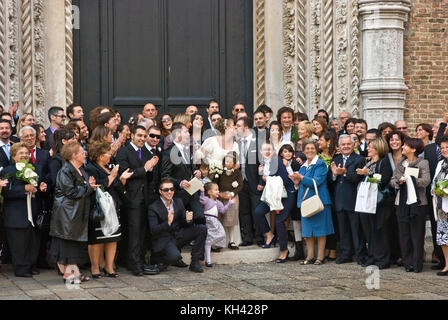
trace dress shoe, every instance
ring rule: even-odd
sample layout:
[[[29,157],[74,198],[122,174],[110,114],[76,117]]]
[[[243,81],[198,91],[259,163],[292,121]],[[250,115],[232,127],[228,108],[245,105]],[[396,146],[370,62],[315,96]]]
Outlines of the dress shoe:
[[[179,260],[172,264],[172,266],[178,267],[180,268],[184,268],[188,266],[188,265],[184,263],[182,259],[179,259]]]
[[[305,258],[305,256],[303,247],[303,243],[302,241],[298,241],[296,242],[295,243],[295,251],[294,255],[290,258],[288,259],[292,261],[297,261],[304,260]]]
[[[216,252],[217,253],[221,252],[221,248],[211,248],[211,252]]]
[[[444,269],[445,266],[439,263],[439,264],[432,266],[431,265],[431,270],[440,270]]]
[[[447,276],[448,275],[448,271],[439,271],[441,272],[437,272],[437,276]]]
[[[213,264],[211,263],[207,263],[205,264],[207,268],[208,266],[209,268],[213,267]]]
[[[388,265],[377,265],[377,267],[381,270],[390,268],[390,265],[386,264]]]
[[[204,272],[203,271],[202,267],[200,266],[199,262],[192,262],[190,265],[189,270],[193,272],[200,273]]]
[[[21,277],[28,278],[32,277],[32,274],[27,272],[28,273],[22,273],[18,274],[20,273],[15,273],[16,278],[17,277]]]
[[[146,275],[156,275],[160,273],[160,271],[157,265],[145,265],[143,269],[143,274]]]
[[[413,272],[414,270],[415,269],[411,266],[407,266],[406,268],[405,266],[405,271],[408,272]]]
[[[240,245],[240,246],[245,247],[245,246],[249,246],[253,245],[253,242],[251,241],[243,241]]]
[[[132,273],[134,276],[138,276],[139,277],[144,275],[143,270],[141,269],[134,269],[133,271],[132,269]]]
[[[40,272],[36,267],[32,267],[34,268],[31,268],[31,272],[29,272],[33,275],[39,275],[40,273]]]
[[[228,248],[232,250],[239,250],[239,247],[233,242],[231,242],[228,244]]]
[[[339,258],[336,259],[335,263],[338,264],[350,263],[353,262],[352,259],[347,259],[339,257]]]

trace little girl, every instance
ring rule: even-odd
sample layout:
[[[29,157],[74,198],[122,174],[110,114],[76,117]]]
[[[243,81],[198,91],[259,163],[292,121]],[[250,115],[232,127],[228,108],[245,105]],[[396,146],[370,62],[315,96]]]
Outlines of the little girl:
[[[221,216],[221,220],[229,240],[228,248],[232,250],[237,250],[239,249],[238,245],[241,241],[239,222],[239,212],[238,193],[243,189],[243,178],[240,170],[236,169],[238,156],[237,156],[236,152],[231,151],[223,158],[223,173],[218,180],[218,184],[220,192],[219,198],[223,203],[225,205],[233,199],[234,203],[225,215]]]
[[[221,201],[218,200],[219,194],[219,189],[216,183],[209,182],[205,184],[201,191],[200,202],[204,208],[204,214],[206,218],[207,234],[205,249],[206,267],[212,267],[211,258],[211,246],[222,248],[226,245],[226,236],[224,228],[218,218],[219,213],[223,214],[227,212],[230,207],[233,203],[232,199],[227,205],[223,205]]]

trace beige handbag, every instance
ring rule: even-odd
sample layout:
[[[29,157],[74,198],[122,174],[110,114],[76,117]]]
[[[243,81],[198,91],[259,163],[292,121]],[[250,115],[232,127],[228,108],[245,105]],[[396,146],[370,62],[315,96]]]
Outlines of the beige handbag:
[[[304,200],[309,190],[309,188],[308,187],[303,197],[301,207],[301,213],[302,217],[309,218],[320,212],[324,210],[324,206],[322,202],[319,197],[318,192],[317,186],[315,180],[313,179],[314,186],[316,195]]]

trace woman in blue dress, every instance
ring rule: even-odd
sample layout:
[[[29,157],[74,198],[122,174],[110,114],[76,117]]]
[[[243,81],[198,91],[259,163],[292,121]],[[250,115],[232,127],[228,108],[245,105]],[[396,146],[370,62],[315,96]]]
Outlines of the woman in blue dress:
[[[333,234],[334,232],[331,213],[331,200],[327,185],[327,167],[324,161],[318,157],[318,147],[316,142],[312,139],[304,141],[303,150],[307,159],[298,172],[294,173],[295,184],[299,186],[297,197],[297,204],[300,209],[303,201],[315,195],[315,189],[313,181],[315,181],[318,189],[318,194],[320,199],[324,205],[324,210],[311,217],[307,218],[302,217],[302,236],[306,238],[307,252],[307,258],[300,263],[305,265],[314,263],[316,266],[324,263],[325,254],[326,236]],[[318,255],[315,261],[314,256],[315,238],[317,238],[318,248]],[[309,189],[305,199],[303,199],[307,189]]]

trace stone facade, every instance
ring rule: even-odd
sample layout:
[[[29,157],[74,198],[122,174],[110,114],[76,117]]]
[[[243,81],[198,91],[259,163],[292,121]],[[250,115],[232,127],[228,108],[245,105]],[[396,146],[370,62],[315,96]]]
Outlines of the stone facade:
[[[409,132],[415,133],[415,126],[421,123],[428,123],[432,125],[436,120],[442,118],[444,112],[448,112],[448,16],[448,1],[441,1],[413,0],[409,20],[406,26],[404,41],[404,68],[405,82],[409,89],[406,104],[405,118],[408,120]]]
[[[442,113],[447,96],[447,37],[444,29],[447,21],[447,4],[433,0],[429,7],[427,1],[415,0],[411,4],[409,0],[254,0],[254,105],[266,103],[275,110],[286,105],[312,116],[321,108],[335,116],[344,109],[356,116],[366,118],[371,128],[386,120],[393,121],[405,117],[413,127],[419,121],[433,122]],[[0,104],[8,106],[11,101],[20,101],[20,113],[33,112],[39,122],[47,124],[46,110],[53,105],[68,106],[73,100],[73,57],[72,40],[73,14],[71,0],[3,0],[0,4]]]

